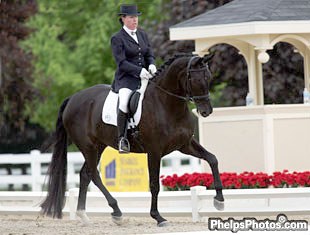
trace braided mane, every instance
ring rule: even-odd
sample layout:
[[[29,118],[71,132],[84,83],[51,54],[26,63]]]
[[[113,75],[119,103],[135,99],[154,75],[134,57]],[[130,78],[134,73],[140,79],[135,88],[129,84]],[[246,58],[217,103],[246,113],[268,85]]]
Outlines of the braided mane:
[[[156,81],[156,79],[162,72],[166,70],[166,68],[170,66],[176,59],[184,57],[190,57],[194,55],[191,53],[179,53],[177,54],[176,54],[172,57],[171,57],[162,64],[158,69],[155,75],[152,79],[154,81]]]

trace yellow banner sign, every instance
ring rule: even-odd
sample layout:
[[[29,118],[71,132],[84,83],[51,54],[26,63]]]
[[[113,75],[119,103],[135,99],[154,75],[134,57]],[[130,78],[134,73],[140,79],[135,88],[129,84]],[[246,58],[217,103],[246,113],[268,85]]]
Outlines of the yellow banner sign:
[[[149,191],[149,187],[147,163],[147,154],[128,153],[130,154],[119,154],[118,151],[108,146],[102,154],[100,166],[102,182],[107,187],[109,191],[114,192],[124,192],[145,191]]]

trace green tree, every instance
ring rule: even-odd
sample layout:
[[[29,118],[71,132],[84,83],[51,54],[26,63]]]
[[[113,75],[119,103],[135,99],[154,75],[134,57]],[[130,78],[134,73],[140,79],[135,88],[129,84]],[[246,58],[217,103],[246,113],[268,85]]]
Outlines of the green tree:
[[[115,65],[111,52],[110,45],[110,37],[121,28],[118,19],[119,5],[127,1],[95,0],[90,1],[78,0],[56,0],[52,1],[46,0],[41,0],[39,3],[39,13],[30,21],[30,26],[36,29],[24,46],[35,55],[35,81],[34,85],[39,89],[41,96],[32,103],[29,107],[29,111],[35,107],[35,111],[32,114],[32,121],[40,124],[48,130],[53,130],[59,106],[64,99],[79,90],[100,83],[110,84],[114,77]],[[140,18],[142,28],[150,31],[149,25],[159,17],[158,13],[163,0],[153,0],[151,1],[136,1],[143,14]]]
[[[33,0],[21,1],[23,0],[2,0],[0,3],[0,152],[10,152],[29,151],[29,148],[35,148],[39,144],[35,142],[44,134],[38,126],[29,123],[29,116],[25,114],[26,103],[31,101],[37,94],[36,89],[32,86],[33,80],[32,74],[33,68],[31,63],[32,57],[32,53],[26,53],[20,46],[20,42],[26,39],[32,31],[25,23],[37,10],[36,2]]]

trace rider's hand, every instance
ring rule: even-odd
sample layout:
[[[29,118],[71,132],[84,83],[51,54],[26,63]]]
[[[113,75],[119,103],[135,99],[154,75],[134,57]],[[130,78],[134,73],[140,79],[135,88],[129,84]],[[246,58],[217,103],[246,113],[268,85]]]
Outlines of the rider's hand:
[[[143,79],[148,79],[152,78],[152,75],[144,68],[143,67],[140,73],[140,78]]]
[[[157,70],[155,65],[154,64],[150,64],[148,68],[148,70],[152,75],[156,75],[155,74]]]

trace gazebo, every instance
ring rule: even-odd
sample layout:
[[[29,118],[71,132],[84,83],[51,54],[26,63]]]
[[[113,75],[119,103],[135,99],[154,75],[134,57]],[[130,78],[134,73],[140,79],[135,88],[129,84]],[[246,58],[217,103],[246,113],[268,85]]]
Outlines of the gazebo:
[[[231,45],[239,50],[244,57],[248,67],[248,92],[255,106],[243,107],[217,108],[211,116],[206,119],[199,118],[200,140],[202,144],[215,152],[224,163],[230,164],[231,168],[224,166],[224,170],[234,170],[237,166],[239,171],[246,170],[260,170],[270,172],[291,167],[292,170],[299,170],[310,169],[310,162],[308,158],[310,154],[309,140],[310,128],[310,105],[301,104],[295,105],[264,105],[263,82],[262,63],[269,61],[269,56],[265,51],[273,48],[277,42],[289,42],[304,58],[304,76],[305,88],[310,89],[310,0],[235,0],[234,1],[175,25],[170,28],[170,40],[195,40],[195,53],[201,55],[207,54],[209,49],[214,45],[223,43]],[[252,164],[252,167],[238,167],[239,162]],[[226,138],[224,134],[230,136],[232,131],[236,134]],[[299,163],[293,162],[297,159]],[[232,158],[236,161],[231,162]]]

